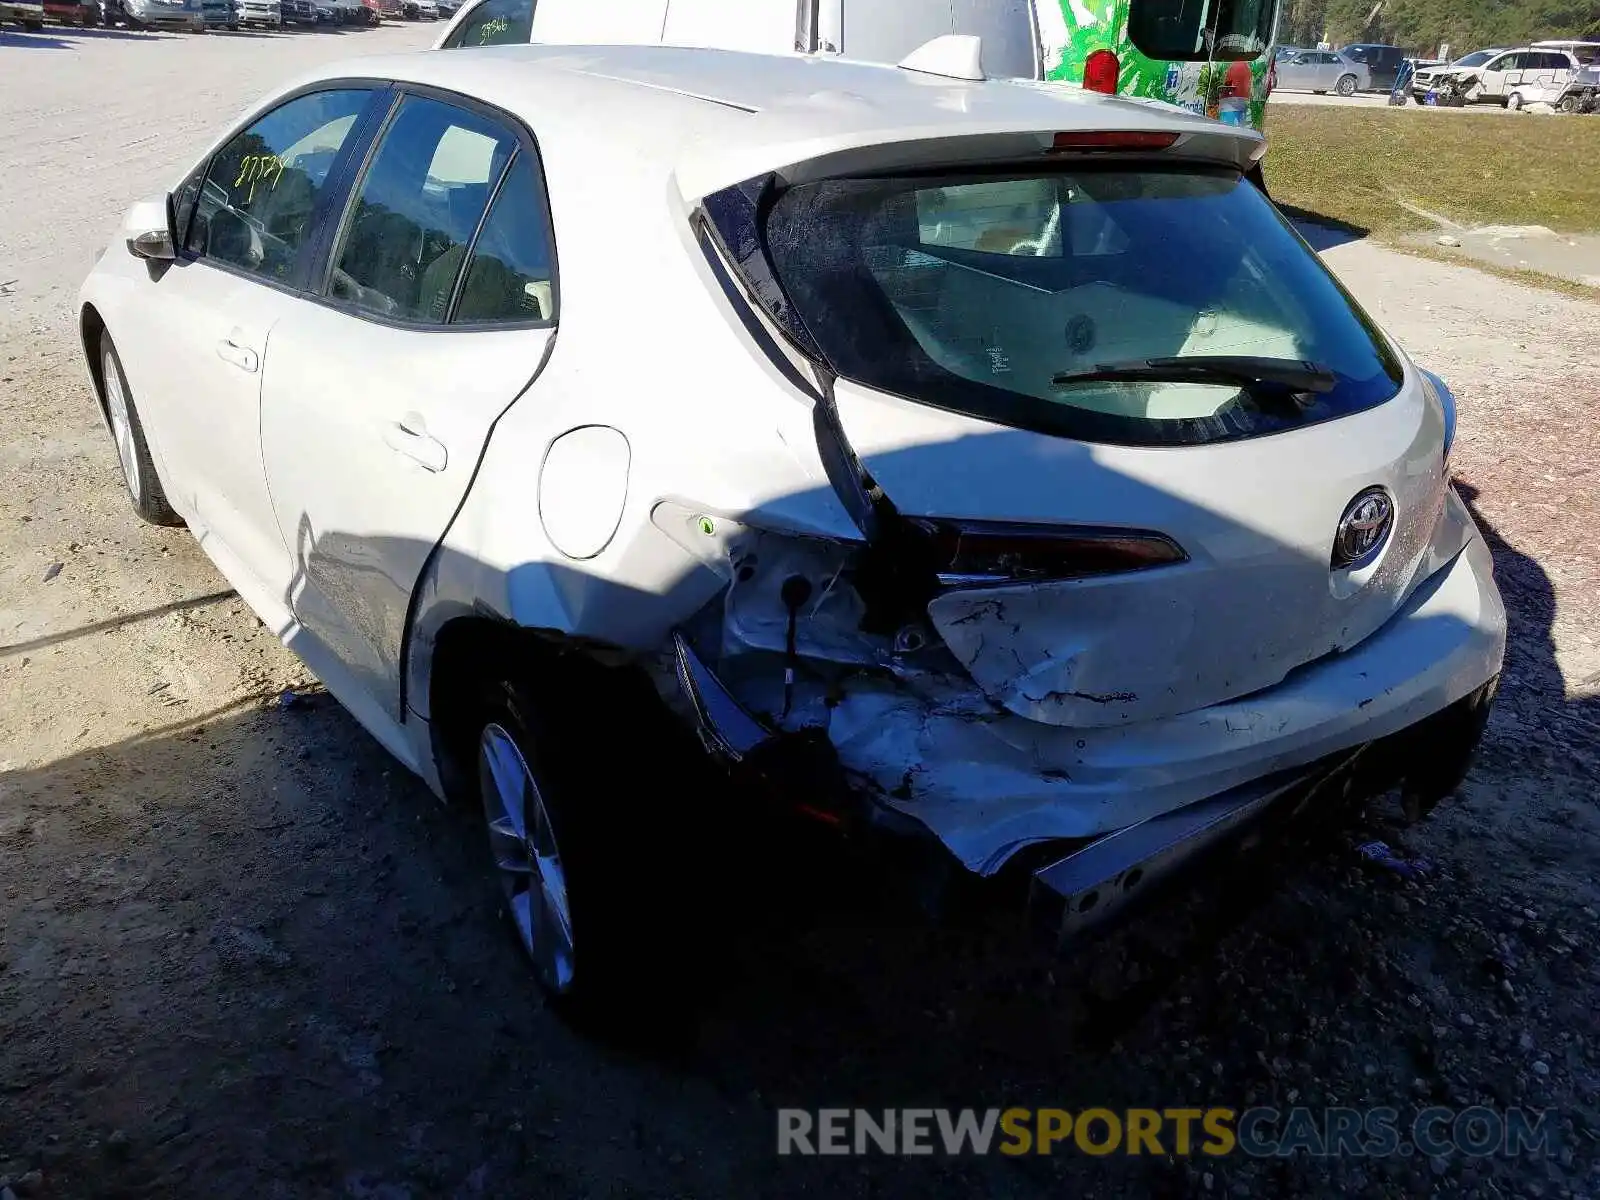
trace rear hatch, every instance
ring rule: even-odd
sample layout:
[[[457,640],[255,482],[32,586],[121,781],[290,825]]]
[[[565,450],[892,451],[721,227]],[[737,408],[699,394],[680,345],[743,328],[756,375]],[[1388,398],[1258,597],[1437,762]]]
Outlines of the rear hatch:
[[[926,614],[951,651],[989,697],[1017,714],[1055,725],[1104,726],[1190,711],[1274,685],[1298,667],[1355,645],[1387,621],[1413,586],[1445,497],[1443,408],[1271,204],[1231,168],[1161,158],[1078,155],[1035,165],[820,180],[771,190],[760,203],[766,257],[783,292],[784,320],[834,373],[831,420],[874,494],[916,537],[940,577]]]

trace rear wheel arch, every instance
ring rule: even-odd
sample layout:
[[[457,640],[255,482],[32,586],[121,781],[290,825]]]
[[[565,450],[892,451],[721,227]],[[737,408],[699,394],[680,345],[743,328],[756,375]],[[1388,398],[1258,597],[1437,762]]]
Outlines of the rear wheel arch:
[[[638,727],[641,722],[670,721],[670,715],[643,668],[624,652],[552,631],[515,625],[486,615],[468,615],[449,619],[429,641],[420,676],[426,683],[431,747],[442,790],[448,800],[476,803],[476,755],[487,699],[497,685],[506,680],[518,682],[536,702],[545,700],[571,710],[587,709],[597,722],[603,720],[617,732]]]

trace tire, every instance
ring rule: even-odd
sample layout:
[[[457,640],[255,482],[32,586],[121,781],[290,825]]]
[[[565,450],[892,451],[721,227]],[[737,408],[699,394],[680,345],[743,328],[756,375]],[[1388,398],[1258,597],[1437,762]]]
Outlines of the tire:
[[[108,419],[118,459],[134,512],[144,521],[159,526],[180,526],[185,523],[168,502],[153,463],[140,419],[117,352],[109,332],[103,332],[99,344],[102,386]]]
[[[1355,76],[1345,75],[1338,80],[1336,86],[1337,93],[1340,97],[1347,98],[1353,97],[1357,90],[1357,81]]]
[[[1507,98],[1505,105],[1508,111],[1514,112],[1519,111],[1523,108],[1524,101],[1522,95],[1518,92],[1513,92]]]
[[[695,940],[673,913],[698,907],[684,904],[684,877],[698,874],[673,847],[681,838],[670,826],[681,818],[660,783],[674,763],[652,749],[650,732],[619,754],[615,731],[627,725],[628,699],[586,673],[605,669],[543,660],[520,667],[514,660],[499,669],[511,673],[483,689],[475,722],[478,790],[494,866],[512,929],[550,1002],[573,1024],[601,1034],[651,1037],[683,1031],[692,1007]],[[616,704],[598,698],[606,691],[619,696]],[[525,680],[540,679],[538,691]]]

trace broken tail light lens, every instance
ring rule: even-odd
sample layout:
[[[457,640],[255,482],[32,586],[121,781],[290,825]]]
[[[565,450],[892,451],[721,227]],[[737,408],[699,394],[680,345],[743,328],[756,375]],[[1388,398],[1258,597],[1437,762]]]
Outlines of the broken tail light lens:
[[[1074,579],[1140,570],[1187,561],[1187,554],[1171,539],[1159,533],[1131,530],[924,519],[909,521],[926,536],[939,583],[947,588]]]

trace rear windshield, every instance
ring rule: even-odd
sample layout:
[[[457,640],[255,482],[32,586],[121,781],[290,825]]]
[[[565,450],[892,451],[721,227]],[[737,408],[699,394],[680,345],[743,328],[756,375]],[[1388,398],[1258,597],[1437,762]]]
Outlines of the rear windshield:
[[[1152,59],[1197,61],[1254,59],[1264,52],[1272,36],[1277,17],[1278,0],[1130,0],[1127,33],[1139,52]]]
[[[1371,408],[1396,395],[1403,370],[1365,315],[1259,190],[1234,174],[1156,169],[1086,169],[998,176],[842,179],[795,186],[778,196],[765,219],[767,249],[779,281],[816,346],[840,376],[934,406],[1063,436],[1123,444],[1197,444],[1281,431]],[[1267,403],[1233,385],[1159,382],[1063,383],[1056,376],[1154,358],[1234,356],[1313,362],[1334,374],[1334,389],[1297,404]]]

